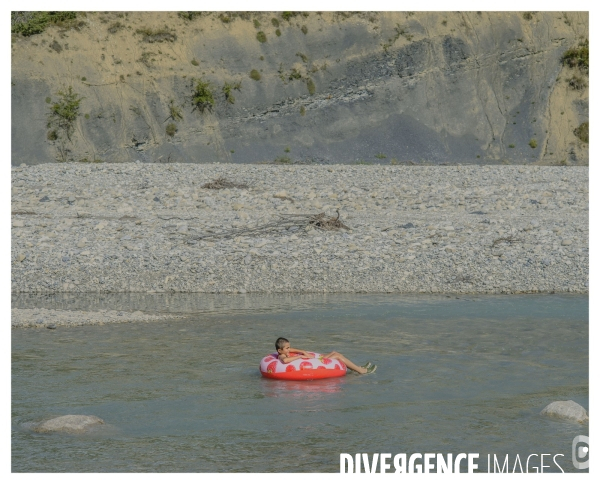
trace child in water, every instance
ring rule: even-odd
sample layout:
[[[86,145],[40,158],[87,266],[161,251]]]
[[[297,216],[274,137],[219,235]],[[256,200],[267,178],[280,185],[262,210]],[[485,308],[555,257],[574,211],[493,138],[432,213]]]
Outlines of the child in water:
[[[275,346],[277,350],[279,359],[282,363],[286,364],[298,359],[303,359],[312,358],[312,355],[303,350],[291,348],[289,341],[285,338],[281,337],[276,340]],[[323,356],[325,358],[334,358],[343,362],[350,369],[360,374],[374,373],[377,367],[369,362],[362,366],[359,366],[355,364],[341,354],[335,351]],[[290,352],[299,354],[295,356],[290,356]]]

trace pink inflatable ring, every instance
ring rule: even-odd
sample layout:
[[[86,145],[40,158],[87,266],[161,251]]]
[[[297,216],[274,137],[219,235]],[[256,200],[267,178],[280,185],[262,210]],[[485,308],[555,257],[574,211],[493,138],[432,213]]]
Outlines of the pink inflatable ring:
[[[314,356],[309,359],[298,359],[286,364],[283,363],[279,360],[277,352],[264,357],[260,363],[260,371],[262,375],[267,378],[283,380],[312,380],[328,378],[341,377],[346,375],[346,365],[342,362],[333,358],[324,358],[320,353],[309,353]]]

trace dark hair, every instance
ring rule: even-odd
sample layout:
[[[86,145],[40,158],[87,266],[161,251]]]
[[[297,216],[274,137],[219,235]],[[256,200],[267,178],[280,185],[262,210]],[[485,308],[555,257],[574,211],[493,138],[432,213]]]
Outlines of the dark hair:
[[[276,340],[275,346],[277,350],[282,349],[283,349],[285,343],[289,343],[289,339],[288,341],[286,338],[281,337]]]

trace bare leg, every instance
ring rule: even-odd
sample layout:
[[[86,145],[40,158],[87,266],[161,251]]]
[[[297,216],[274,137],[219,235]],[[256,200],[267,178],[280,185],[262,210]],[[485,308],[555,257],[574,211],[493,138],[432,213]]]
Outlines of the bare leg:
[[[334,358],[339,360],[346,364],[347,367],[361,374],[367,373],[366,369],[355,364],[347,358],[335,351],[324,356],[327,358]]]

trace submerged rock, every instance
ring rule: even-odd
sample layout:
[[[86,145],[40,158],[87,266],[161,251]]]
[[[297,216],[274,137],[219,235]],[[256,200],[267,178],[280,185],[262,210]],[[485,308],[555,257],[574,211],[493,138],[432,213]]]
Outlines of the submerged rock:
[[[542,415],[576,421],[583,424],[589,420],[586,410],[582,406],[571,400],[567,401],[559,401],[553,402],[548,405],[541,411],[540,415]]]
[[[33,430],[40,433],[51,432],[64,432],[73,433],[84,432],[97,425],[104,424],[103,420],[95,416],[87,415],[66,415],[45,421],[33,428]]]

